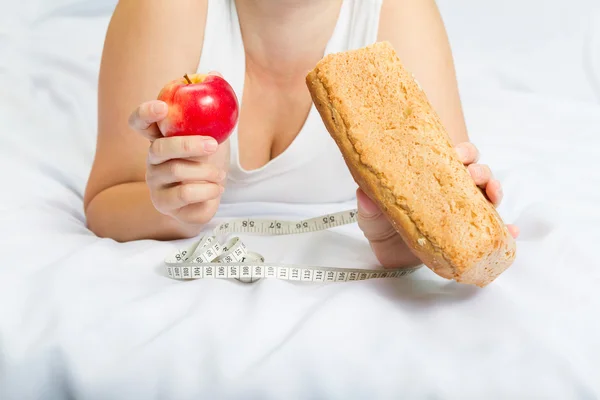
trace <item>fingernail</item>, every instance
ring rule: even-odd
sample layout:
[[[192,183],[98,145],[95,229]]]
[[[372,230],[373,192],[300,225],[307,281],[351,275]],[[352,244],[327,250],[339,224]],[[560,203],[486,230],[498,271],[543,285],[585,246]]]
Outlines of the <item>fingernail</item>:
[[[212,152],[216,150],[218,146],[217,142],[212,140],[207,140],[209,141],[205,141],[204,146],[205,150]]]
[[[222,186],[220,188],[220,193],[222,194],[224,192],[225,188],[226,187]]]
[[[219,173],[218,177],[219,181],[220,181],[224,180],[226,176],[226,172],[221,170]]]
[[[159,114],[163,113],[166,109],[166,104],[162,102],[157,102],[152,105],[152,110],[155,114]]]

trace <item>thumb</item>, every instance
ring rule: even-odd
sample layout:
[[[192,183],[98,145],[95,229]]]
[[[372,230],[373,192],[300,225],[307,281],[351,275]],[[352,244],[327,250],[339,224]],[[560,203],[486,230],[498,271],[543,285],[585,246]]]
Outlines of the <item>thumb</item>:
[[[387,218],[376,204],[359,188],[356,193],[357,197],[357,207],[358,211],[357,220],[359,226],[368,240],[372,242],[377,242],[384,241],[392,237],[397,233]]]
[[[365,219],[369,219],[376,218],[382,212],[379,208],[362,189],[358,188],[356,192],[357,200],[358,212],[361,217]]]

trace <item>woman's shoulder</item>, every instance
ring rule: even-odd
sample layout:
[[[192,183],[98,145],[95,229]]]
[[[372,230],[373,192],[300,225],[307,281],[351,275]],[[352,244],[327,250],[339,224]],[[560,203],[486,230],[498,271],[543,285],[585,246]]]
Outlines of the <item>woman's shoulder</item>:
[[[123,33],[138,36],[138,40],[143,40],[145,35],[158,36],[172,42],[172,46],[177,46],[174,39],[177,35],[182,42],[192,40],[201,45],[207,18],[209,0],[159,0],[155,1],[141,0],[121,0],[116,5],[112,16],[110,26],[121,25],[130,26],[129,30]]]
[[[441,14],[437,5],[436,0],[380,0],[381,6],[378,30],[378,41],[389,41],[396,47],[413,47],[415,51],[428,44],[445,45],[447,40],[445,29]]]
[[[383,0],[378,30],[377,41],[387,41],[392,44],[405,67],[417,78],[440,117],[454,142],[459,143],[467,140],[466,128],[459,96],[453,57],[448,37],[441,14],[435,0]]]
[[[144,71],[149,74],[156,73],[159,80],[172,76],[161,73],[176,66],[177,76],[181,70],[193,70],[201,55],[204,39],[208,7],[208,0],[158,0],[154,1],[142,0],[120,0],[115,8],[106,34],[103,56],[103,65],[116,74],[117,70],[144,67]]]

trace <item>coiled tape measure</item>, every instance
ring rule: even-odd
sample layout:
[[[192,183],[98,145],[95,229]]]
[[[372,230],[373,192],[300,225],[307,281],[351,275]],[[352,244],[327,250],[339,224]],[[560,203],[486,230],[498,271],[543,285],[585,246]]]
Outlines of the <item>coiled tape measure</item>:
[[[357,210],[354,209],[298,221],[291,221],[264,219],[235,219],[219,224],[213,231],[212,235],[203,236],[186,249],[176,251],[165,259],[168,277],[180,280],[188,280],[212,278],[223,279],[235,279],[249,283],[264,278],[272,278],[284,280],[316,282],[341,282],[385,278],[397,278],[408,275],[420,269],[422,265],[416,267],[379,270],[297,265],[289,265],[266,263],[262,255],[248,250],[245,244],[236,235],[222,244],[218,239],[219,235],[225,235],[235,233],[246,233],[258,235],[289,235],[316,232],[357,222]]]

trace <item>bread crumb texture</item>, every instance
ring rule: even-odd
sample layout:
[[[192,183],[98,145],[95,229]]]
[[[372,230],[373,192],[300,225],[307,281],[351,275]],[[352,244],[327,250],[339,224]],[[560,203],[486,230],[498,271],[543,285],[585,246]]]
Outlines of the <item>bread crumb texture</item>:
[[[388,213],[394,224],[408,241],[427,265],[442,276],[483,286],[491,281],[512,263],[515,256],[515,245],[505,225],[493,206],[474,183],[472,178],[458,156],[444,127],[412,73],[405,69],[392,46],[386,42],[379,42],[364,48],[326,56],[307,77],[307,82],[322,116],[326,116],[329,131],[341,147],[343,139],[350,143],[359,165],[350,166],[357,182],[367,185],[366,180],[376,178],[379,188],[370,191]],[[412,232],[389,212],[390,207],[398,209],[410,222]],[[347,163],[353,163],[347,149],[344,154]],[[317,94],[316,85],[322,86]]]

